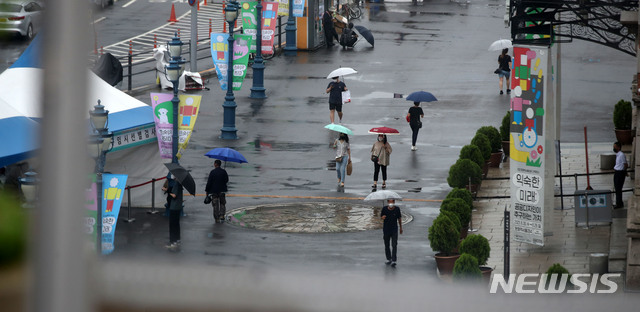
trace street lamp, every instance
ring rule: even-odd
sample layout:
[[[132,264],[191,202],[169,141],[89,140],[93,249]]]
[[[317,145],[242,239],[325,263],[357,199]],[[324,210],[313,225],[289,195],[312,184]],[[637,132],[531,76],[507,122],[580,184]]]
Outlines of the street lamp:
[[[99,99],[98,104],[94,106],[94,110],[90,111],[90,120],[94,133],[95,134],[90,135],[89,144],[89,152],[96,162],[95,168],[97,189],[97,213],[96,220],[97,224],[96,228],[97,244],[97,248],[98,254],[102,254],[102,196],[103,188],[102,177],[106,160],[106,153],[110,151],[112,147],[113,132],[108,131],[108,110],[105,110]]]
[[[33,208],[37,199],[37,185],[38,181],[36,172],[30,170],[30,171],[26,172],[24,177],[19,178],[20,188],[25,199],[25,204],[24,202],[23,207],[28,208]]]
[[[233,92],[233,46],[234,42],[233,31],[233,25],[238,15],[238,3],[235,1],[230,1],[225,8],[225,19],[229,25],[228,52],[228,67],[227,71],[228,79],[227,90],[224,103],[223,104],[223,126],[221,129],[221,134],[220,138],[225,139],[237,139],[237,129],[235,126],[235,110],[237,106],[235,102],[235,98]]]
[[[178,96],[179,86],[179,80],[183,73],[185,61],[181,56],[183,43],[177,35],[176,32],[174,36],[167,44],[167,49],[171,57],[169,64],[165,68],[166,79],[172,82],[173,88],[173,97],[171,101],[173,106],[173,119],[172,142],[172,163],[178,163],[177,153],[179,140],[178,129],[178,121],[179,103],[180,101]]]
[[[295,19],[293,15],[293,0],[289,0],[289,15],[285,29],[286,31],[286,45],[284,49],[285,50],[284,54],[287,56],[297,56],[296,39],[296,28]]]
[[[253,72],[253,85],[251,89],[250,97],[260,99],[266,98],[265,90],[264,85],[264,64],[261,49],[262,51],[262,6],[261,1],[258,1],[256,7],[258,19],[257,20],[256,47],[256,56],[254,62],[252,66]]]

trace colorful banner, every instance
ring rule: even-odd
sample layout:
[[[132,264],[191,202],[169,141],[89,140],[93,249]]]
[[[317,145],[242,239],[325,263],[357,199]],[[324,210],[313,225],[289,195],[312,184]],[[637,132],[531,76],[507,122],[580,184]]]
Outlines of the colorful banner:
[[[262,2],[262,43],[262,54],[268,55],[273,54],[273,44],[275,36],[275,31],[277,22],[278,2]],[[255,7],[258,2],[248,1],[250,2],[242,2],[242,16],[243,30],[244,34],[251,35],[251,43],[249,47],[249,53],[256,53],[257,45],[256,37],[257,31],[257,10]]]
[[[550,83],[551,72],[547,69],[549,49],[545,48],[517,46],[513,48],[514,53],[513,66],[511,73],[511,99],[510,103],[511,115],[510,139],[511,211],[512,232],[515,241],[544,246],[545,200],[545,167],[546,153],[553,152],[553,147],[549,148],[545,141],[546,106],[546,83]],[[551,169],[556,168],[551,162]]]
[[[249,45],[251,41],[251,35],[242,35],[236,34],[234,42],[233,73],[233,90],[240,90],[247,71],[249,58]],[[222,90],[226,92],[228,80],[227,76],[228,70],[228,34],[220,33],[211,33],[211,52],[216,69],[217,74]]]
[[[172,94],[156,93],[150,93],[154,116],[155,130],[162,159],[172,159],[173,127],[173,111]],[[179,141],[178,142],[178,151],[177,155],[179,159],[186,148],[196,121],[202,96],[196,95],[179,95],[178,130]]]
[[[90,174],[91,184],[89,188],[85,190],[85,208],[86,212],[85,223],[85,231],[90,237],[94,250],[97,242],[97,228],[96,230],[97,224],[96,220],[97,218],[97,194],[96,175],[94,174]]]
[[[304,9],[305,5],[305,1],[303,0],[294,0],[293,3],[293,16],[296,17],[303,17]]]
[[[279,0],[278,3],[279,3],[278,8],[278,16],[288,16],[289,14],[289,0]]]
[[[103,185],[102,216],[102,254],[110,254],[114,249],[114,235],[123,195],[126,185],[127,175],[109,174],[103,174]]]
[[[256,1],[246,1],[241,3],[241,9],[240,14],[242,22],[243,33],[247,35],[251,35],[252,41],[250,42],[249,51],[251,53],[256,53],[256,36],[258,23],[257,12],[256,6],[258,2]]]

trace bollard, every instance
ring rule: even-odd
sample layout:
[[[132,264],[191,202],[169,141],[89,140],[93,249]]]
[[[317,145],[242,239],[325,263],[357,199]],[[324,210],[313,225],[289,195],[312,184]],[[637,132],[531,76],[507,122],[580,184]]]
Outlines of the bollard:
[[[157,48],[157,34],[154,34],[154,49]]]
[[[128,202],[128,206],[127,219],[124,220],[125,222],[130,223],[136,220],[130,216],[131,208],[131,196],[130,191],[131,193],[131,189],[128,185],[126,188],[127,192]]]
[[[155,208],[155,185],[156,179],[154,178],[153,177],[151,181],[152,189],[152,193],[151,206],[151,210],[146,212],[149,214],[155,214],[158,212]]]
[[[608,253],[593,253],[589,255],[589,273],[596,274],[596,273],[600,274],[604,274],[608,273],[608,263],[609,257]]]
[[[212,29],[212,19],[209,19],[209,38],[211,37]]]

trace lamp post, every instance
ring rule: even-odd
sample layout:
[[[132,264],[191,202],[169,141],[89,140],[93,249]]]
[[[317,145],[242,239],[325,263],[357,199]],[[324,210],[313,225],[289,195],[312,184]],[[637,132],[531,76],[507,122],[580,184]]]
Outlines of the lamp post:
[[[179,85],[179,80],[184,71],[184,61],[181,56],[183,44],[176,32],[174,36],[167,44],[167,49],[171,57],[169,64],[165,68],[165,73],[167,77],[167,80],[171,81],[173,86],[173,97],[171,101],[173,106],[173,117],[172,122],[173,126],[172,135],[172,163],[178,163],[177,153],[179,140],[178,129],[178,117],[179,103],[180,101],[178,97]]]
[[[31,208],[35,207],[35,203],[37,199],[37,185],[38,181],[36,172],[30,170],[30,171],[26,172],[24,177],[19,178],[20,188],[25,199],[25,203],[23,205],[24,208]]]
[[[265,90],[264,85],[264,64],[261,49],[262,51],[262,5],[260,0],[256,6],[258,19],[257,17],[256,49],[256,56],[254,62],[252,66],[253,72],[253,85],[251,89],[250,97],[259,99],[266,98]]]
[[[221,129],[221,139],[237,139],[237,129],[235,126],[235,110],[237,106],[235,102],[235,98],[233,92],[233,46],[234,42],[233,31],[233,26],[238,14],[238,3],[235,1],[231,1],[226,5],[225,12],[225,19],[229,25],[228,52],[228,68],[227,72],[228,78],[227,90],[223,107],[224,114],[223,119],[223,126]]]
[[[94,106],[94,110],[90,111],[90,119],[92,128],[95,133],[90,136],[89,149],[91,156],[96,160],[95,170],[96,174],[97,196],[97,213],[96,220],[97,224],[96,228],[97,248],[98,254],[102,255],[102,206],[103,188],[102,177],[106,160],[106,153],[110,151],[112,147],[113,132],[108,131],[108,110],[105,110],[99,99],[98,104]]]
[[[296,28],[295,19],[293,15],[293,0],[289,0],[289,15],[285,29],[286,31],[286,45],[284,49],[285,50],[284,54],[287,56],[297,56],[296,37]]]

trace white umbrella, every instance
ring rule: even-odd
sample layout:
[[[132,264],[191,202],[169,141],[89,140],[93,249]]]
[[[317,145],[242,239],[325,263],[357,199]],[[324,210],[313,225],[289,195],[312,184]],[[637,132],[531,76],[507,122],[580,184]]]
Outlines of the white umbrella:
[[[379,191],[373,192],[364,198],[365,201],[371,201],[382,200],[382,201],[391,199],[398,200],[402,200],[401,196],[395,192],[387,190],[383,190]]]
[[[332,71],[327,77],[327,79],[332,79],[333,77],[344,76],[357,73],[357,71],[352,68],[348,67],[342,67]]]
[[[511,40],[505,39],[501,39],[494,42],[490,45],[488,50],[491,51],[498,51],[502,50],[506,48],[512,48],[513,46]]]

